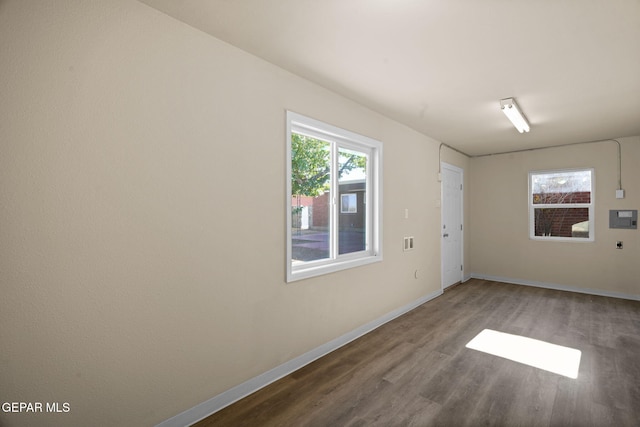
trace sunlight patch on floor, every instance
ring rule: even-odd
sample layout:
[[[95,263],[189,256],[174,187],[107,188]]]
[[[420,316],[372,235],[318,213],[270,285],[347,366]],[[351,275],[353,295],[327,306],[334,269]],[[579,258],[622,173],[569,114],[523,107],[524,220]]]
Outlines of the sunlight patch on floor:
[[[465,347],[511,360],[571,378],[577,379],[581,356],[581,351],[579,350],[521,336],[485,329],[469,342]]]

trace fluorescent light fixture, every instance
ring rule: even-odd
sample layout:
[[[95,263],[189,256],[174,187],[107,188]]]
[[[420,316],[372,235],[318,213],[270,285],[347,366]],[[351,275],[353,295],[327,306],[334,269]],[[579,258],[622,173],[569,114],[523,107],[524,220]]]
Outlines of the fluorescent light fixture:
[[[500,104],[501,108],[504,113],[509,119],[520,133],[529,132],[530,128],[529,124],[513,98],[509,98],[500,100]]]
[[[465,347],[483,352],[541,369],[574,379],[578,377],[581,354],[579,350],[521,336],[485,329],[469,342]]]

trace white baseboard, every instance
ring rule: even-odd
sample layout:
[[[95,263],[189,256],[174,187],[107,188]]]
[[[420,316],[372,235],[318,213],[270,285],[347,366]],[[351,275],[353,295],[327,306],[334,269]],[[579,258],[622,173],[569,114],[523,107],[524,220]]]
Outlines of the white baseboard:
[[[191,425],[224,408],[266,386],[299,369],[329,353],[368,333],[394,319],[441,295],[443,290],[438,290],[389,313],[352,331],[314,349],[230,389],[175,416],[160,423],[155,427],[182,427]]]
[[[640,301],[640,295],[627,294],[586,288],[575,287],[552,283],[518,279],[474,273],[472,273],[469,278],[481,279],[506,283],[544,288],[565,291],[601,296]]]

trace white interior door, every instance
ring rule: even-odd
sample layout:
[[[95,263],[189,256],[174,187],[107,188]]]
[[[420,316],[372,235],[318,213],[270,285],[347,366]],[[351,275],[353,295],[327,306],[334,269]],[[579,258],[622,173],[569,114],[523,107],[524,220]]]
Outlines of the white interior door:
[[[441,167],[442,203],[441,242],[442,276],[442,289],[462,281],[463,275],[463,196],[463,169],[442,162]]]

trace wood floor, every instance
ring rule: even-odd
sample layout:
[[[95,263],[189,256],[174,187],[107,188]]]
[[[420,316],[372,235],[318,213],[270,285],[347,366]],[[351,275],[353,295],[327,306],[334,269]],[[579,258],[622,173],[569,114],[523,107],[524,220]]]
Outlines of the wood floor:
[[[450,290],[433,300],[196,424],[200,426],[481,426],[640,426],[640,302],[499,283],[474,279]],[[485,328],[528,337],[577,349],[582,352],[578,378],[573,379],[466,348],[466,344]]]

